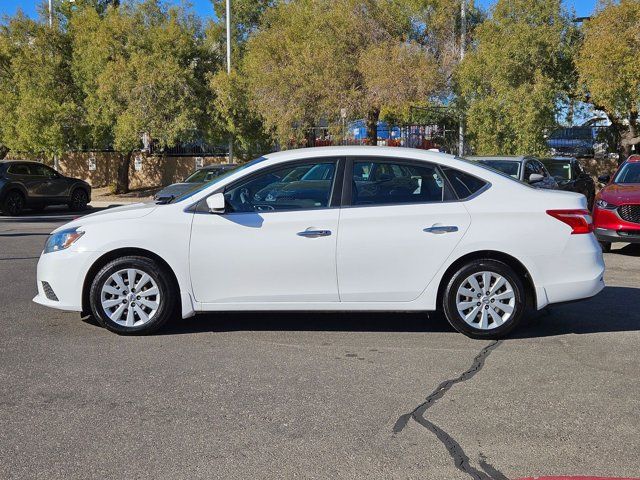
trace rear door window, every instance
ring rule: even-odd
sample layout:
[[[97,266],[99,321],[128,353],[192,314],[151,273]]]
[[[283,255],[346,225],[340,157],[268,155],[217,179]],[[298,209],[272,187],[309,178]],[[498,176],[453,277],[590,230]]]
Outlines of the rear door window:
[[[11,165],[8,170],[8,174],[26,176],[30,175],[28,165],[24,164],[19,164],[15,165]]]
[[[356,206],[371,205],[402,204],[440,202],[453,198],[451,192],[446,188],[444,179],[438,168],[432,164],[421,165],[396,160],[391,161],[360,159],[354,159],[352,172],[351,205]]]

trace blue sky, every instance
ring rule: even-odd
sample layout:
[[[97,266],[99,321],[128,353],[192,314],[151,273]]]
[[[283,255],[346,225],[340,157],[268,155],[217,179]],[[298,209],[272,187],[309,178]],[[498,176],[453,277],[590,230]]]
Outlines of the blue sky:
[[[20,8],[27,14],[31,16],[36,16],[36,5],[40,3],[40,0],[0,0],[0,16],[5,14],[12,15]],[[597,0],[564,0],[566,5],[575,8],[577,16],[589,16],[593,11]],[[213,9],[210,0],[191,0],[194,9],[197,14],[203,17],[209,17],[213,15]],[[476,0],[477,4],[487,7],[493,3],[493,0]],[[180,0],[170,0],[168,1],[178,3]]]

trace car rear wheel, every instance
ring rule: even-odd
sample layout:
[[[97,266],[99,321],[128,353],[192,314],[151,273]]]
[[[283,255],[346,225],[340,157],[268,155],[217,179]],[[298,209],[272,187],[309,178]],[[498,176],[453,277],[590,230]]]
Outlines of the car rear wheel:
[[[443,300],[443,308],[448,321],[458,331],[472,338],[485,339],[496,339],[504,337],[519,324],[526,309],[526,296],[522,281],[517,273],[507,264],[491,259],[481,259],[472,261],[460,267],[451,277],[445,289]]]
[[[90,291],[90,304],[93,315],[103,327],[120,334],[146,334],[158,330],[175,312],[175,300],[178,294],[177,288],[170,279],[170,275],[152,259],[138,256],[127,256],[109,262],[99,271],[93,280]]]
[[[599,242],[599,243],[604,254],[605,253],[609,253],[611,250],[611,246],[612,246],[611,242],[601,242],[603,241]]]
[[[24,195],[18,191],[10,191],[6,196],[2,204],[2,212],[6,215],[15,216],[20,214],[24,208],[26,203]]]
[[[81,211],[87,209],[88,200],[88,196],[85,190],[81,188],[76,188],[72,193],[71,198],[68,204],[69,209],[73,211]]]

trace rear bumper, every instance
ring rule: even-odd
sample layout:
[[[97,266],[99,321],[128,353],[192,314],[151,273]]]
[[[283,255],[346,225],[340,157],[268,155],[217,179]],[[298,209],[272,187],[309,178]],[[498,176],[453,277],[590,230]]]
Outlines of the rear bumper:
[[[543,286],[543,292],[537,292],[539,309],[548,304],[567,302],[588,298],[597,294],[605,287],[604,278],[605,266],[602,251],[594,235],[572,235],[562,253],[549,256],[536,257],[535,261],[538,266],[538,276],[533,278],[537,284]]]

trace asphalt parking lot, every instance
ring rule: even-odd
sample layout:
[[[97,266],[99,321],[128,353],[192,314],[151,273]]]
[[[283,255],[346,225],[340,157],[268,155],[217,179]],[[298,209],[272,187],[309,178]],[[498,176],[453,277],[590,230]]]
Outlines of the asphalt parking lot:
[[[72,218],[64,211],[0,220],[0,479],[170,478],[327,478],[514,479],[539,475],[640,476],[640,248],[617,245],[607,257],[606,289],[599,296],[584,302],[550,308],[533,319],[512,338],[499,342],[475,341],[453,332],[444,319],[415,314],[346,314],[266,313],[205,315],[174,322],[157,335],[145,337],[119,337],[71,313],[50,310],[33,303],[36,262],[49,231]]]

